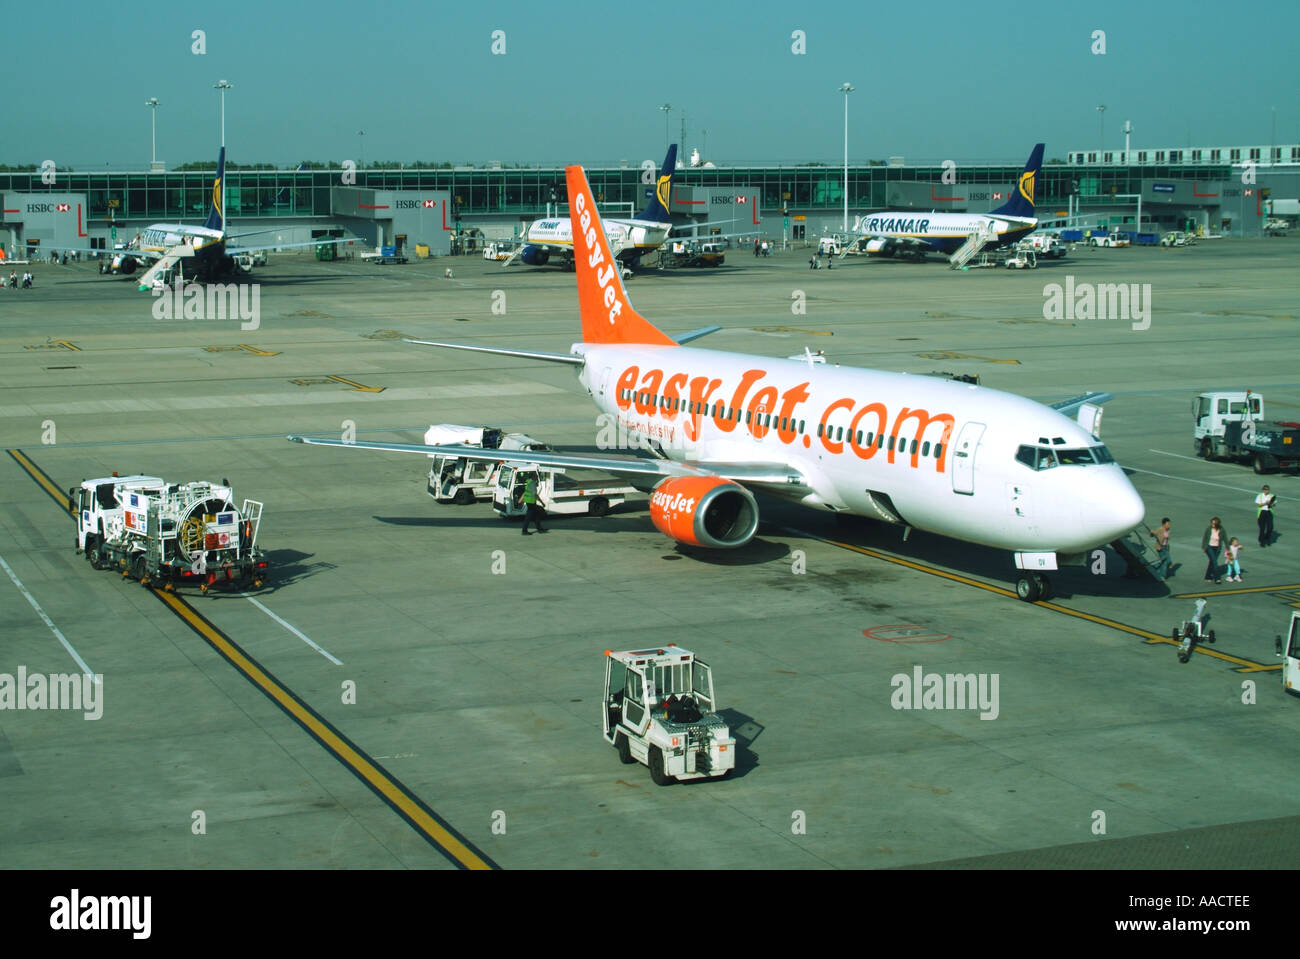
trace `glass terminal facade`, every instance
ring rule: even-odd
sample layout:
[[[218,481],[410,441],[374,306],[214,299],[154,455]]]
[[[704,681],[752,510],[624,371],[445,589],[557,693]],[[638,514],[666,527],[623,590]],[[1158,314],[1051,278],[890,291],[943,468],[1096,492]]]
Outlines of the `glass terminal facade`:
[[[55,185],[42,184],[40,171],[0,173],[0,193],[85,192],[90,220],[190,221],[206,216],[215,169],[178,172],[60,172]],[[565,202],[564,169],[507,167],[495,169],[413,169],[356,171],[355,187],[411,191],[448,190],[457,218],[510,215],[534,217],[545,213],[548,202]],[[824,164],[680,169],[674,178],[677,184],[702,187],[742,187],[761,196],[761,207],[767,214],[785,209],[834,211],[843,207],[843,169]],[[330,216],[330,188],[342,185],[342,170],[240,170],[227,168],[227,214],[243,219],[261,217]],[[1036,187],[1039,205],[1064,207],[1070,194],[1098,197],[1138,192],[1142,179],[1213,181],[1227,179],[1232,173],[1229,165],[1123,166],[1059,164],[1044,165]],[[890,185],[908,182],[942,184],[942,166],[872,166],[848,168],[848,206],[853,213],[887,208]],[[646,203],[640,168],[589,168],[588,177],[599,202],[640,208]],[[1015,183],[1022,165],[957,167],[959,185]]]

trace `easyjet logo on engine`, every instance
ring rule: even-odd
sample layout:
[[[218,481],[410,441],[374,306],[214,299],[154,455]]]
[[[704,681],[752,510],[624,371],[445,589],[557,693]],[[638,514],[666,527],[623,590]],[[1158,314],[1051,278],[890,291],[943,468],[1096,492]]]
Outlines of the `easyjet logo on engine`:
[[[693,511],[697,498],[683,496],[680,492],[674,495],[666,492],[656,491],[651,495],[651,505],[671,513],[688,513]]]

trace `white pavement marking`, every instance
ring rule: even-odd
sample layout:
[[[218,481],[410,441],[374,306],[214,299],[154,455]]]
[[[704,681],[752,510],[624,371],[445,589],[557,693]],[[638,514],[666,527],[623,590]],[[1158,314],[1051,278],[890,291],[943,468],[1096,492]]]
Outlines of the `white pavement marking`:
[[[1129,471],[1151,475],[1163,478],[1204,485],[1246,493],[1255,494],[1256,490],[1237,487],[1224,484],[1194,479],[1130,467],[1125,468]],[[1153,449],[1152,452],[1161,452]]]
[[[298,637],[316,651],[336,665],[343,665],[341,661],[321,647],[307,636],[285,620],[280,617],[251,596],[246,593],[240,594],[278,623]]]
[[[18,578],[4,559],[0,556],[0,565],[18,589],[82,670],[83,674],[92,676],[94,682],[98,685],[100,681],[97,674],[89,667],[58,628],[54,624],[35,599]]]
[[[206,396],[188,396],[178,393],[165,397],[118,397],[45,404],[39,406],[22,404],[0,407],[0,418],[46,417],[59,414],[69,415],[90,413],[99,414],[244,408],[267,409],[291,406],[354,403],[358,400],[351,395],[356,390],[330,389],[325,391],[296,393],[231,394]],[[381,393],[368,393],[366,402],[382,402],[437,399],[477,399],[524,395],[565,394],[563,389],[545,384],[515,381],[510,383],[398,388],[390,388]]]

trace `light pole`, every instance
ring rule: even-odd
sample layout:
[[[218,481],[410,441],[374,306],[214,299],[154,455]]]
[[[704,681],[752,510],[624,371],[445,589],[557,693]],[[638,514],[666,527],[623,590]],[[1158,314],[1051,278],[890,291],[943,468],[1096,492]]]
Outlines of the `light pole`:
[[[1126,166],[1129,162],[1130,150],[1130,138],[1132,130],[1132,125],[1131,121],[1126,120],[1124,125],[1125,141],[1124,162]]]
[[[845,81],[839,89],[844,95],[844,140],[843,171],[844,176],[843,189],[843,213],[842,232],[847,233],[848,170],[847,156],[848,148],[848,95],[856,89],[851,83]]]
[[[672,107],[670,103],[665,103],[657,108],[665,112],[665,151],[667,151],[670,145],[670,114]]]
[[[365,130],[359,130],[358,134],[360,146],[359,151],[360,156],[359,167],[364,170],[364,140]]]
[[[224,109],[225,92],[232,88],[232,84],[223,79],[213,86],[220,91],[221,141],[221,147],[224,156],[225,142]],[[224,233],[226,221],[226,178],[223,170],[220,175],[221,205],[220,216],[221,228]]]
[[[160,105],[160,101],[155,97],[151,97],[146,101],[145,105],[151,108],[151,170],[156,164],[156,108]]]
[[[1104,113],[1107,107],[1103,104],[1096,107],[1099,113],[1099,139],[1098,162],[1102,161],[1102,155],[1104,148]]]

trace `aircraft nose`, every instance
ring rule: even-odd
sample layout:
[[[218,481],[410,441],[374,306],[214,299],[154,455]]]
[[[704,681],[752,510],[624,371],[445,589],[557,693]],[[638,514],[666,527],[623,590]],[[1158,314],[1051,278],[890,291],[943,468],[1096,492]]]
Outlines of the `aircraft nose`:
[[[1143,500],[1127,476],[1117,466],[1114,473],[1103,486],[1102,495],[1097,498],[1098,516],[1105,528],[1106,540],[1117,538],[1131,531],[1145,521],[1146,509]]]

